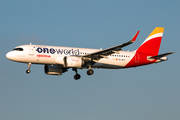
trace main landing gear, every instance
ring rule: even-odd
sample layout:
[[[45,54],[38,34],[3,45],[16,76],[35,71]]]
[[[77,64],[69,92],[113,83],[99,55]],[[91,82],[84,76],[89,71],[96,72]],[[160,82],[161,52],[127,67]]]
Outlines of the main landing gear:
[[[76,72],[75,76],[74,74],[74,79],[77,80],[79,80],[81,77],[81,75],[77,73],[77,69],[78,68],[72,68],[72,70]],[[91,69],[90,69],[87,71],[87,75],[91,75],[95,72]]]
[[[91,69],[90,69],[87,71],[87,75],[91,75],[95,72]]]
[[[76,72],[75,76],[74,74],[74,79],[77,80],[81,78],[80,74],[77,73],[77,69],[78,68],[73,68],[72,70]]]
[[[90,64],[89,69],[87,72],[87,75],[91,75],[95,72],[91,69],[91,65]]]
[[[27,63],[28,67],[28,71],[27,69],[26,72],[28,75],[31,71],[30,72],[31,63]]]

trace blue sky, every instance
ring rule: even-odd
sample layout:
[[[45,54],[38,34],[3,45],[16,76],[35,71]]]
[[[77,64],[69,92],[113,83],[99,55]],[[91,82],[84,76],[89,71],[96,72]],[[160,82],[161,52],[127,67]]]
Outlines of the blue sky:
[[[63,1],[53,0],[49,1],[45,0],[18,1],[8,0],[1,0],[0,3],[0,39],[1,43],[0,46],[2,54],[1,57],[0,78],[0,119],[5,120],[47,120],[51,119],[56,120],[103,120],[117,119],[130,120],[161,120],[159,119],[167,120],[171,119],[180,120],[180,98],[179,93],[180,89],[179,64],[179,47],[180,41],[179,30],[180,26],[179,21],[180,1],[176,0],[153,0],[149,1],[137,0],[136,1],[130,0],[113,0],[109,1],[105,0],[78,0],[74,1],[70,0]],[[168,61],[152,65],[135,68],[117,70],[95,69],[95,74],[92,76],[86,76],[86,70],[80,70],[78,71],[83,77],[77,81],[73,80],[74,72],[70,70],[62,76],[49,76],[44,74],[44,65],[32,65],[30,74],[26,75],[27,64],[12,62],[5,57],[6,53],[11,50],[16,46],[30,43],[48,45],[65,46],[91,48],[108,48],[125,42],[131,39],[134,34],[139,30],[141,30],[136,42],[131,45],[124,48],[123,50],[135,50],[151,32],[156,27],[165,27],[165,29],[160,49],[160,53],[173,51],[176,54],[170,55]]]

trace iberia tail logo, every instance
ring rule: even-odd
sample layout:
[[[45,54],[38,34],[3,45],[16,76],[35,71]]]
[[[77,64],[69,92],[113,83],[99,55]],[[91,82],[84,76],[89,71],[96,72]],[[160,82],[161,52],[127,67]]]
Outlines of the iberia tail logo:
[[[152,32],[141,45],[136,51],[138,53],[145,53],[147,54],[158,55],[159,50],[161,42],[161,41],[163,34],[164,28],[162,27],[156,27]]]

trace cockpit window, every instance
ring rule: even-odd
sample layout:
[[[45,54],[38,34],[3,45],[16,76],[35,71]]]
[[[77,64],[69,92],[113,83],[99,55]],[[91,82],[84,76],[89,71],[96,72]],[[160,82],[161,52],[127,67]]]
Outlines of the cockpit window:
[[[13,51],[23,51],[23,48],[14,48]]]

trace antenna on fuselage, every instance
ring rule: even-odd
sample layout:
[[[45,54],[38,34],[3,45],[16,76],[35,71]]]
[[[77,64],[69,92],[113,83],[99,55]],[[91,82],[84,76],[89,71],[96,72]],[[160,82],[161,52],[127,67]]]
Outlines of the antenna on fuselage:
[[[29,44],[32,45],[32,43]]]

